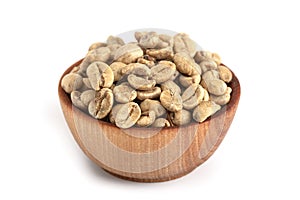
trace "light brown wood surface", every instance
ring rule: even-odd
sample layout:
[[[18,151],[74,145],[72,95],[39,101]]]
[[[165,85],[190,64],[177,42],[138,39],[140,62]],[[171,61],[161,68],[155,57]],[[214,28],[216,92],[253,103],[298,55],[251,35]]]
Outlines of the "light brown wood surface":
[[[121,129],[107,122],[95,119],[73,106],[68,95],[60,86],[61,79],[59,80],[58,92],[62,110],[68,125],[75,140],[86,155],[94,162],[102,168],[112,174],[118,177],[134,181],[145,182],[157,182],[171,180],[186,175],[208,159],[216,150],[224,138],[230,126],[235,114],[238,104],[240,96],[240,85],[237,78],[233,73],[233,80],[229,85],[232,89],[232,96],[230,102],[214,115],[202,123],[192,123],[188,125],[179,127],[153,128],[139,128],[135,127],[127,129]],[[73,68],[81,62],[80,60],[67,69],[64,73],[61,78]]]

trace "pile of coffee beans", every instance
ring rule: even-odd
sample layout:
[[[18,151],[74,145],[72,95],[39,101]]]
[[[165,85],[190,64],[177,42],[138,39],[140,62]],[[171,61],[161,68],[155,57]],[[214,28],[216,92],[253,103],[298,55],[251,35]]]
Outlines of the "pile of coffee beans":
[[[197,45],[187,34],[179,33],[173,36],[151,32],[135,32],[136,42],[125,43],[120,37],[109,36],[105,43],[99,42],[91,45],[87,54],[79,66],[74,67],[71,71],[62,78],[61,85],[65,92],[69,94],[73,105],[97,119],[110,122],[121,128],[129,128],[133,126],[142,127],[164,127],[185,125],[193,121],[202,122],[219,110],[230,101],[231,88],[226,85],[232,80],[232,73],[227,67],[221,64],[221,60],[218,54],[207,51],[197,50]]]

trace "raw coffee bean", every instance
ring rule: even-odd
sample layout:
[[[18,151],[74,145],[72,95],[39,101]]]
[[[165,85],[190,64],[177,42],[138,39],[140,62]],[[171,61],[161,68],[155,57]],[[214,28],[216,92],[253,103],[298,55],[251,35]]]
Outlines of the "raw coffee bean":
[[[140,77],[133,74],[130,74],[127,79],[130,85],[134,88],[138,90],[149,90],[153,89],[156,83],[155,80],[150,80],[146,78]]]
[[[123,129],[129,128],[136,124],[136,123],[139,119],[141,115],[141,110],[138,104],[134,102],[128,102],[130,103],[123,104],[120,108],[118,112],[115,117],[115,122],[117,127],[118,126],[120,128],[125,128]]]
[[[144,91],[140,90],[142,91],[137,91],[137,99],[141,100],[150,99],[154,99],[159,97],[161,93],[161,88],[159,87],[154,87],[153,89]]]
[[[99,62],[94,62],[88,66],[90,67],[87,68],[87,72],[86,72],[89,79],[91,85],[94,90],[100,90],[101,86],[102,87],[108,88],[112,86],[114,79],[114,75],[112,70],[106,63],[98,61]]]
[[[124,45],[117,49],[117,50],[115,53],[114,60],[117,61],[122,62],[126,64],[133,63],[134,61],[135,63],[138,58],[143,56],[143,51],[137,44],[131,43],[127,43],[129,44]]]
[[[203,100],[204,94],[204,89],[201,85],[197,84],[192,84],[194,85],[190,85],[183,93],[182,96],[183,106],[184,108],[189,110],[194,108],[195,107]]]
[[[119,85],[114,87],[113,92],[115,100],[120,103],[127,103],[134,100],[137,96],[137,91],[133,88],[132,88],[128,82],[125,82]]]
[[[81,87],[83,83],[82,77],[78,74],[74,73],[69,73],[63,77],[61,82],[61,86],[64,90],[66,92],[70,94],[71,92],[76,90],[80,88],[82,88]]]
[[[217,96],[225,94],[227,87],[226,83],[223,81],[219,79],[215,79],[210,81],[207,83],[207,86],[208,92],[214,95],[218,95]]]
[[[190,112],[184,109],[181,110],[176,112],[174,112],[170,113],[170,116],[173,123],[178,126],[187,124],[191,122],[192,116]]]
[[[198,122],[202,122],[215,113],[222,108],[221,107],[221,106],[212,101],[203,101],[194,109],[193,114],[193,119]]]
[[[111,90],[107,88],[102,88],[100,91],[96,92],[96,95],[94,99],[89,103],[88,110],[91,115],[95,118],[97,119],[101,119],[107,116],[111,110],[113,105],[113,94]]]
[[[175,112],[181,110],[183,108],[182,99],[179,93],[168,90],[165,90],[161,93],[160,98],[161,104],[168,110],[172,112]]]
[[[156,100],[146,99],[144,101],[140,103],[140,107],[142,111],[142,112],[153,111],[155,112],[156,117],[159,117],[166,114],[166,109],[161,105],[160,101]]]

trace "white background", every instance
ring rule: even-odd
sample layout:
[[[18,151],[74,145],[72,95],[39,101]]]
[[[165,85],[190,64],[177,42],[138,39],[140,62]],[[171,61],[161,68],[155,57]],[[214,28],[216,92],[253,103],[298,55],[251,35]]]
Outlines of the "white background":
[[[155,199],[185,199],[189,198],[210,199],[299,199],[300,170],[299,91],[299,60],[300,32],[299,27],[300,11],[296,0],[274,1],[169,1],[156,0],[146,1],[89,1],[33,1],[10,0],[0,2],[0,70],[1,97],[0,180],[0,199]],[[233,70],[241,82],[242,94],[237,113],[230,129],[221,146],[209,160],[185,177],[169,182],[149,184],[137,183],[121,180],[110,175],[101,170],[86,157],[75,142],[65,122],[60,107],[57,92],[59,78],[66,68],[84,56],[90,44],[97,41],[105,41],[107,36],[114,35],[133,29],[150,27],[162,28],[187,33],[205,49],[219,53],[224,63]]]

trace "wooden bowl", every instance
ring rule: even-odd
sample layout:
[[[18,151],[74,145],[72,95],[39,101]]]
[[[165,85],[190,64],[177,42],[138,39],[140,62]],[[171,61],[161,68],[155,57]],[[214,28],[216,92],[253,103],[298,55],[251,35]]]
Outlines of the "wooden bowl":
[[[76,141],[85,154],[94,162],[102,168],[115,176],[129,180],[143,182],[156,182],[165,181],[177,178],[187,174],[204,162],[212,155],[221,143],[227,132],[234,117],[238,104],[240,96],[240,85],[237,78],[233,73],[233,81],[228,85],[232,88],[231,101],[214,115],[202,123],[192,123],[185,126],[160,128],[140,128],[134,127],[127,129],[121,129],[110,123],[95,119],[72,105],[69,95],[61,88],[61,80],[64,75],[70,72],[73,67],[79,65],[82,60],[80,60],[67,69],[62,76],[59,82],[58,91],[61,107],[68,125]]]

